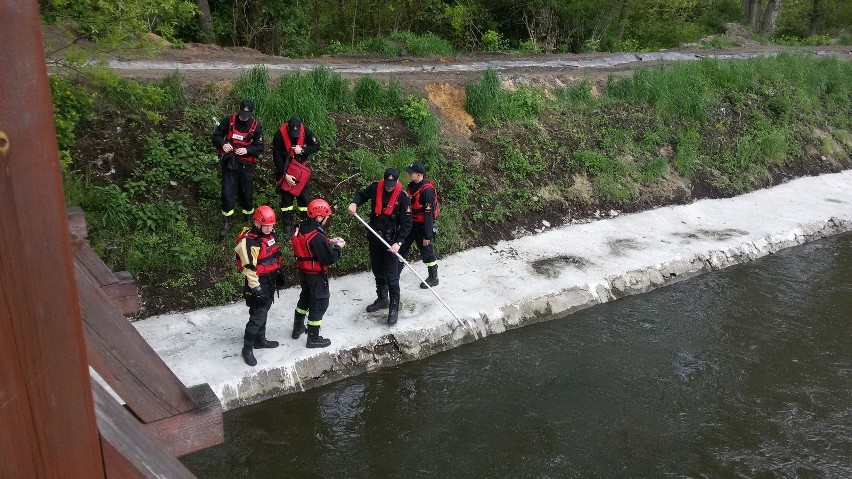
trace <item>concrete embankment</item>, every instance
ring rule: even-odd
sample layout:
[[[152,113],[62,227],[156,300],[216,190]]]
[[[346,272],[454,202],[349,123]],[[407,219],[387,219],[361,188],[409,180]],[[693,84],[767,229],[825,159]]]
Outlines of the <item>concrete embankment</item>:
[[[256,351],[258,366],[245,366],[239,353],[248,309],[241,303],[191,312],[153,317],[134,324],[186,385],[208,382],[227,410],[269,398],[305,389],[381,367],[419,359],[489,335],[552,318],[627,295],[641,293],[701,273],[749,261],[809,241],[852,230],[852,170],[836,174],[798,179],[777,187],[729,199],[703,200],[687,205],[662,208],[554,229],[543,227],[542,233],[467,251],[441,259],[439,293],[463,320],[464,326],[455,320],[428,291],[418,288],[419,280],[408,270],[401,278],[403,290],[399,324],[392,328],[384,324],[386,312],[368,313],[363,310],[375,297],[373,278],[367,273],[331,279],[331,306],[325,317],[322,334],[332,340],[332,347],[322,350],[306,349],[304,336],[298,341],[289,339],[298,288],[283,290],[270,312],[267,336],[283,343],[278,349]],[[420,262],[417,271],[426,271]]]

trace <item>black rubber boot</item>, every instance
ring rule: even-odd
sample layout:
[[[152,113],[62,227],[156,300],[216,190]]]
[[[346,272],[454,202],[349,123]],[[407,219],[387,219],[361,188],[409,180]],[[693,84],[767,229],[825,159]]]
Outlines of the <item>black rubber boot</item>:
[[[389,307],[388,294],[388,286],[377,286],[377,299],[371,304],[366,307],[366,312],[373,312],[388,308]]]
[[[221,237],[225,237],[230,229],[232,224],[230,217],[225,217],[223,226],[220,228],[219,232],[219,236]]]
[[[387,321],[387,325],[395,325],[398,320],[398,313],[400,297],[396,296],[391,296],[389,303],[389,309]]]
[[[277,348],[280,342],[267,340],[264,333],[264,335],[258,335],[254,342],[254,349],[269,348]]]
[[[428,276],[425,281],[425,282],[420,284],[421,289],[427,289],[427,284],[432,287],[436,287],[439,283],[438,274],[438,265],[428,266]]]
[[[330,339],[324,338],[319,335],[319,326],[308,326],[307,331],[307,337],[306,348],[324,348],[330,346],[331,342]]]
[[[298,339],[306,330],[305,321],[305,315],[298,312],[294,314],[294,324],[291,337],[294,339]]]
[[[257,366],[257,361],[253,353],[253,348],[252,344],[244,344],[242,351],[242,356],[245,362],[250,366]]]

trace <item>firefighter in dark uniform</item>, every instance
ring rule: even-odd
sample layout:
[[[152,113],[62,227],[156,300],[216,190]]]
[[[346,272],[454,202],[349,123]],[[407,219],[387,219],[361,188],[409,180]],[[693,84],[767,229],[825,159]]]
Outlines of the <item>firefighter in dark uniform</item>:
[[[254,366],[258,363],[253,353],[253,348],[276,348],[280,343],[266,339],[266,329],[267,315],[272,303],[281,262],[278,242],[274,229],[276,221],[274,209],[263,204],[257,208],[253,216],[254,223],[252,228],[239,235],[235,250],[238,268],[245,278],[244,294],[249,311],[249,319],[245,328],[242,356],[247,365]]]
[[[248,218],[253,212],[253,177],[255,165],[259,156],[264,152],[263,129],[259,122],[253,118],[254,104],[251,100],[242,100],[237,114],[222,119],[215,128],[211,138],[213,145],[217,148],[222,174],[221,205],[225,221],[219,236],[225,236],[232,224],[232,217],[237,199],[244,215]]]
[[[323,316],[329,305],[330,294],[328,276],[328,267],[336,262],[340,258],[345,242],[342,238],[328,238],[324,229],[332,213],[329,203],[322,199],[314,199],[308,204],[306,213],[307,218],[299,224],[292,238],[292,245],[296,266],[299,271],[301,284],[301,292],[295,311],[292,338],[297,339],[307,330],[306,347],[311,348],[324,348],[331,344],[330,340],[319,335]],[[307,328],[304,327],[307,314]]]
[[[369,224],[392,247],[388,249],[373,234],[368,232],[369,249],[372,269],[376,283],[377,299],[365,309],[370,313],[389,307],[387,322],[391,326],[397,323],[400,296],[399,275],[397,254],[411,230],[411,208],[409,199],[398,180],[399,174],[395,168],[388,168],[385,172],[382,180],[371,184],[364,190],[356,194],[353,201],[347,208],[350,213],[355,214],[358,206],[372,199],[373,204]]]
[[[409,175],[410,182],[407,191],[411,200],[412,216],[412,230],[401,246],[400,255],[406,259],[412,244],[416,244],[422,259],[428,270],[428,276],[424,282],[433,287],[439,285],[437,258],[433,249],[434,220],[438,206],[437,201],[437,191],[433,183],[425,179],[425,166],[419,162],[415,162],[404,169]],[[405,263],[399,262],[398,269],[402,271]],[[427,289],[427,284],[421,283],[420,288]]]
[[[321,150],[319,143],[313,132],[297,117],[293,116],[286,123],[282,124],[273,137],[272,150],[274,163],[277,177],[278,191],[281,196],[281,210],[283,214],[283,223],[285,235],[289,237],[292,231],[294,211],[294,195],[281,189],[284,182],[291,186],[295,185],[295,178],[287,173],[291,161],[296,161],[304,164],[307,160],[308,156]],[[300,212],[305,212],[310,201],[310,194],[307,184],[300,194],[295,198]]]

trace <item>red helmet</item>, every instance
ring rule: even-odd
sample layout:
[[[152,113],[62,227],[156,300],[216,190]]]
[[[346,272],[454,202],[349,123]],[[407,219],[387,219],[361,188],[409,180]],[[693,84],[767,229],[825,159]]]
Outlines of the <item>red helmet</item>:
[[[329,204],[326,200],[322,199],[314,199],[308,204],[306,213],[309,218],[315,218],[319,216],[328,217],[332,214],[331,208]]]
[[[266,205],[262,205],[257,208],[254,213],[253,218],[255,222],[261,226],[275,225],[276,221],[275,211],[270,207]]]

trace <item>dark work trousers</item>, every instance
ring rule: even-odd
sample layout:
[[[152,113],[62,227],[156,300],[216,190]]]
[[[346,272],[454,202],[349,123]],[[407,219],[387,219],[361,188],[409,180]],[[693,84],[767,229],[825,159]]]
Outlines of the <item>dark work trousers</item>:
[[[433,247],[433,243],[431,243],[427,246],[423,246],[424,232],[424,223],[412,222],[412,228],[410,233],[403,243],[399,251],[400,255],[407,259],[412,244],[416,245],[424,264],[428,266],[432,266],[436,264],[437,260]]]
[[[330,295],[328,278],[327,274],[322,273],[318,274],[311,274],[300,272],[301,288],[301,292],[297,305],[296,312],[303,315],[307,310],[307,326],[313,326],[320,327],[322,322],[323,317],[328,308]]]
[[[249,308],[249,319],[245,327],[244,342],[245,345],[253,345],[256,337],[265,337],[268,312],[273,302],[274,285],[274,279],[269,277],[275,275],[265,275],[261,277],[260,284],[264,291],[264,299],[258,299],[252,295],[247,285],[244,288],[244,294],[246,299],[246,303]]]
[[[309,190],[310,186],[306,185],[302,191],[297,197],[280,189],[278,190],[281,197],[280,209],[283,214],[283,222],[286,228],[289,224],[292,228],[295,207],[294,200],[295,199],[299,211],[303,213],[307,211],[307,206],[311,199]],[[300,222],[302,218],[297,218],[295,222]]]
[[[398,264],[399,262],[397,256],[389,252],[387,247],[370,233],[369,242],[369,250],[371,262],[371,266],[377,286],[388,286],[389,293],[391,297],[399,297],[400,293]]]
[[[220,161],[222,174],[222,182],[221,199],[223,215],[230,216],[233,214],[235,205],[238,198],[240,207],[245,215],[253,213],[253,182],[254,164],[238,161],[236,169],[232,170],[226,166],[228,161],[227,155],[223,155],[223,159]]]
[[[312,200],[309,192],[310,186],[306,185],[298,197],[279,189],[279,191],[281,198],[281,211],[292,211],[294,207],[293,203],[295,199],[301,211],[305,211],[308,203]]]

